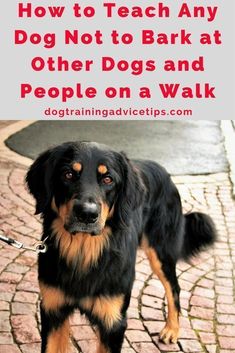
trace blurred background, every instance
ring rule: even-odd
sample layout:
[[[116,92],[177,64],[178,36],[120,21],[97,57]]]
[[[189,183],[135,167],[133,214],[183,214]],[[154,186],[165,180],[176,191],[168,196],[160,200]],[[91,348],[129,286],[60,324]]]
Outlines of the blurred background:
[[[216,173],[228,171],[228,165],[224,145],[224,138],[219,121],[121,121],[38,121],[9,137],[5,142],[9,148],[24,156],[34,159],[43,151],[49,147],[67,141],[94,141],[106,144],[118,151],[125,151],[130,158],[150,159],[158,162],[164,166],[173,175],[189,175]]]

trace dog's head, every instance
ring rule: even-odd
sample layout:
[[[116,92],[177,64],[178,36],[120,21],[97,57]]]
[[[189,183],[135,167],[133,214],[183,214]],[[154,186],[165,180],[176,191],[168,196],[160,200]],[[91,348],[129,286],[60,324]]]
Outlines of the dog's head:
[[[64,228],[71,234],[81,233],[87,233],[93,235],[97,235],[101,233],[105,226],[107,221],[114,218],[120,224],[127,224],[130,218],[130,214],[135,208],[139,207],[143,199],[144,189],[139,173],[123,153],[118,153],[111,150],[106,146],[94,143],[86,142],[68,142],[48,150],[39,156],[27,173],[26,180],[30,191],[36,200],[36,214],[42,213],[44,217],[49,212],[53,212],[62,220]]]

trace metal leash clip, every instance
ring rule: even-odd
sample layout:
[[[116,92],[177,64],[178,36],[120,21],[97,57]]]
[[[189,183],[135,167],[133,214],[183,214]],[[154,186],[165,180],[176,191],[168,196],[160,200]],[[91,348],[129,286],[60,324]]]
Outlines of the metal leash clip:
[[[23,249],[33,251],[37,253],[37,254],[42,253],[46,253],[48,248],[49,247],[45,244],[48,238],[47,236],[43,241],[41,241],[37,242],[33,247],[27,246],[20,242],[13,239],[0,234],[0,240],[1,240],[9,245],[10,245],[18,249]]]
[[[46,253],[48,249],[48,246],[44,243],[47,241],[48,237],[48,235],[44,240],[36,243],[35,246],[35,251],[38,253]]]

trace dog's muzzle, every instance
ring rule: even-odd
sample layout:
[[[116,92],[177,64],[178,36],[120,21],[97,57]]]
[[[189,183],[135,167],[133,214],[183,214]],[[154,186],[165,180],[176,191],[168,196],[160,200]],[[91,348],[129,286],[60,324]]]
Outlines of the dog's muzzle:
[[[73,208],[73,211],[76,215],[78,220],[82,223],[86,224],[90,224],[94,223],[98,220],[99,212],[98,206],[96,203],[90,202],[81,203],[77,201],[76,201]]]
[[[83,202],[76,200],[73,207],[72,214],[68,223],[66,226],[66,228],[71,234],[75,234],[81,232],[85,233],[89,233],[92,235],[96,235],[100,233],[101,229],[99,224],[100,206],[94,202]]]

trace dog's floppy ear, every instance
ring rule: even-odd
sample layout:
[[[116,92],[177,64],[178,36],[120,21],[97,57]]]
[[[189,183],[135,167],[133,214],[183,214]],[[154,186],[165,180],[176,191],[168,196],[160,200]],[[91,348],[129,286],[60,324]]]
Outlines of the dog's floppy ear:
[[[145,193],[145,187],[141,178],[138,170],[133,166],[131,162],[126,156],[123,152],[119,154],[119,159],[121,167],[122,173],[122,182],[118,197],[116,204],[117,209],[120,221],[124,224],[128,224],[130,217],[130,212],[131,212],[140,206],[144,199]]]
[[[26,182],[28,186],[30,192],[36,200],[36,208],[35,215],[43,212],[50,201],[52,196],[52,191],[51,182],[53,167],[53,162],[51,159],[52,150],[48,150],[41,154],[35,161],[31,166],[26,176]]]

